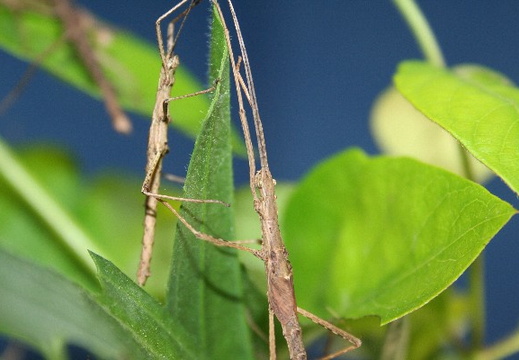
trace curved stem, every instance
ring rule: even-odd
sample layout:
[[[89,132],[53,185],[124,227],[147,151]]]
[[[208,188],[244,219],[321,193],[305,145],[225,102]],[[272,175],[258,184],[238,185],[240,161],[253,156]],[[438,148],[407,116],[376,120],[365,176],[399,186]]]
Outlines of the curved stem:
[[[513,333],[508,337],[484,350],[477,352],[474,356],[474,360],[495,360],[502,359],[506,357],[519,352],[519,330]]]
[[[424,15],[414,0],[393,0],[395,5],[403,16],[414,35],[425,58],[431,63],[438,66],[443,67],[445,66],[445,62],[441,50],[430,26]]]

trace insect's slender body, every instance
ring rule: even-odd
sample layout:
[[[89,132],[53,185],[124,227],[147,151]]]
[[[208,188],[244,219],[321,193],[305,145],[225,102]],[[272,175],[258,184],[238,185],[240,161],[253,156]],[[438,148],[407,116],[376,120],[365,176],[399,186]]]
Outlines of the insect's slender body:
[[[269,306],[281,324],[284,336],[287,342],[291,359],[303,359],[307,358],[302,336],[302,330],[298,320],[296,300],[292,272],[292,267],[288,259],[288,253],[282,239],[279,227],[278,212],[274,186],[275,182],[268,167],[258,171],[255,178],[255,182],[259,201],[255,201],[255,210],[259,214],[261,221],[263,246],[261,252],[264,261],[267,278],[267,283]]]
[[[148,141],[146,172],[146,176],[142,186],[142,192],[157,194],[159,191],[162,168],[162,158],[169,152],[167,133],[170,118],[165,107],[166,101],[170,96],[171,90],[174,84],[174,73],[179,64],[178,56],[168,56],[167,61],[162,65],[156,97],[156,101],[151,122]],[[156,212],[158,201],[156,197],[147,194],[145,202],[145,215],[143,223],[144,227],[141,256],[137,277],[139,285],[144,285],[147,279],[150,275],[150,263],[154,240],[156,221]]]
[[[274,328],[272,312],[279,321],[289,350],[290,360],[302,360],[307,359],[307,354],[304,346],[301,327],[298,318],[299,313],[349,341],[353,345],[323,358],[331,359],[357,347],[361,346],[361,341],[355,337],[324,320],[298,307],[294,288],[292,267],[288,259],[288,252],[283,242],[279,227],[278,212],[275,191],[275,182],[269,169],[266,143],[259,111],[251,69],[245,45],[238,20],[231,0],[227,0],[235,27],[241,55],[238,62],[235,61],[230,40],[229,32],[226,26],[226,39],[235,82],[239,108],[239,113],[249,159],[251,191],[254,199],[254,207],[260,218],[262,231],[262,249],[254,253],[264,261],[267,279],[268,299],[270,310],[269,332],[270,330],[270,359],[276,359]],[[242,91],[250,106],[256,135],[259,157],[260,169],[256,174],[255,165],[255,157],[244,105]],[[212,0],[220,15],[221,20],[225,25],[225,21],[217,0]],[[245,79],[240,74],[240,60],[243,60]]]
[[[174,52],[175,45],[186,18],[192,8],[198,4],[201,0],[191,0],[188,8],[169,23],[165,49],[160,24],[168,16],[190,0],[188,0],[183,0],[156,20],[156,30],[158,46],[162,63],[156,95],[156,99],[149,131],[147,152],[146,175],[142,185],[141,192],[146,196],[145,205],[144,228],[140,261],[137,273],[137,281],[142,287],[150,275],[150,266],[155,235],[157,208],[158,201],[163,203],[165,199],[198,202],[221,202],[213,200],[203,200],[179,198],[159,194],[162,169],[162,160],[169,151],[168,140],[168,126],[171,121],[168,111],[168,105],[170,101],[212,91],[213,88],[174,98],[170,94],[175,82],[175,72],[179,65],[179,58]],[[181,19],[183,19],[179,30],[175,35],[174,24]]]

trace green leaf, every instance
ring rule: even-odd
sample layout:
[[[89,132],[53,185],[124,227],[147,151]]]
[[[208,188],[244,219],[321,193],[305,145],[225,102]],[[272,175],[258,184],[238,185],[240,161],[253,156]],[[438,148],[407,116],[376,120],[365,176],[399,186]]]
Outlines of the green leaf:
[[[400,65],[394,80],[397,88],[411,103],[427,117],[440,125],[455,137],[474,156],[498,175],[517,193],[519,192],[519,130],[518,122],[519,90],[508,82],[503,76],[483,67],[466,68],[457,73],[446,69],[435,67],[425,62],[407,61]]]
[[[110,262],[95,254],[91,253],[92,257],[98,268],[102,291],[98,298],[111,314],[130,335],[132,340],[138,344],[145,356],[141,357],[134,354],[136,359],[144,358],[155,359],[195,359],[195,346],[182,324],[174,321],[165,307],[160,304],[152,297],[125,275]]]
[[[373,105],[370,118],[370,126],[374,137],[380,149],[389,155],[410,156],[424,162],[444,168],[461,176],[465,176],[465,169],[461,155],[459,142],[437,124],[431,121],[411,105],[394,87],[390,87],[377,97]],[[487,181],[493,174],[489,169],[469,154],[468,155],[474,179],[481,183]]]
[[[40,66],[55,76],[94,97],[99,98],[100,93],[73,47],[63,39],[63,30],[61,22],[54,16],[51,8],[42,3],[34,7],[28,2],[15,7],[4,3],[0,5],[0,47],[17,57],[27,61],[35,61],[44,55]],[[87,17],[90,24],[87,29],[88,38],[105,75],[110,82],[124,108],[150,118],[154,106],[157,81],[160,71],[160,58],[157,46],[148,43],[129,33],[110,26],[92,15],[82,12],[82,16]],[[188,135],[195,136],[200,130],[200,114],[207,111],[209,104],[207,96],[194,96],[175,102],[175,106],[171,106],[173,120],[172,125]],[[204,88],[190,73],[180,66],[175,75],[176,80],[171,96],[191,94]],[[245,149],[239,135],[233,131],[233,147],[238,154],[245,154]]]
[[[51,270],[13,256],[0,250],[0,323],[0,332],[6,335],[28,343],[51,359],[66,358],[64,345],[67,343],[82,346],[102,358],[123,359],[140,352],[125,330],[95,302],[91,296],[82,289]]]
[[[131,276],[135,274],[138,264],[142,233],[143,197],[139,190],[142,180],[120,174],[105,174],[95,178],[90,178],[80,174],[71,156],[51,146],[36,144],[12,150],[0,142],[0,207],[2,211],[0,218],[0,246],[14,254],[52,268],[72,280],[90,289],[96,289],[95,267],[87,251],[97,248],[105,257],[109,258]],[[156,251],[153,264],[153,275],[146,289],[159,297],[164,297],[164,285],[167,277],[172,247],[171,236],[173,221],[165,209],[159,208],[159,218],[168,220],[157,222]],[[82,257],[90,266],[86,269],[77,257]],[[166,188],[165,193],[175,194],[172,188]],[[77,236],[78,231],[84,235]],[[69,241],[75,245],[68,246]],[[88,238],[88,242],[80,241]]]
[[[288,206],[284,219],[285,238],[291,255],[298,298],[302,306],[324,315],[324,307],[341,316],[355,318],[367,315],[378,315],[384,325],[424,305],[455,281],[480,253],[489,241],[516,211],[509,204],[497,198],[477,184],[440,169],[406,158],[375,157],[371,159],[359,150],[352,150],[340,154],[321,164],[308,175],[296,190]]]
[[[167,305],[175,319],[186,327],[197,345],[197,359],[253,359],[251,339],[245,317],[240,267],[236,252],[232,249],[217,247],[194,237],[192,233],[183,226],[178,225],[176,234],[167,301]],[[229,70],[227,50],[222,26],[217,15],[213,12],[210,69],[211,78],[220,80],[214,93],[212,103],[201,132],[197,139],[185,182],[185,197],[197,199],[216,199],[232,203],[233,191],[232,159],[230,137]],[[232,210],[219,204],[199,204],[184,202],[181,213],[189,223],[201,231],[223,239],[233,239]]]

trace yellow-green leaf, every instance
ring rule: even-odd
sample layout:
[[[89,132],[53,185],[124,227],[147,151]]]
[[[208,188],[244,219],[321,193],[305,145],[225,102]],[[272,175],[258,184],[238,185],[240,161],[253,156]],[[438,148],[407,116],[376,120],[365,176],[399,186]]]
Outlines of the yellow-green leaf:
[[[474,66],[470,69],[457,73],[448,69],[439,68],[425,62],[415,61],[407,61],[400,65],[394,79],[397,88],[411,103],[427,117],[441,126],[455,137],[471,154],[502,178],[515,192],[519,192],[519,90],[498,74],[488,69]]]

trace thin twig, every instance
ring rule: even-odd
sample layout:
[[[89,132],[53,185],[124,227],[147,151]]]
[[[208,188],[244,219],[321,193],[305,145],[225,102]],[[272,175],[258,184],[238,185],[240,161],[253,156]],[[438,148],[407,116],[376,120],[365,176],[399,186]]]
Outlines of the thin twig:
[[[132,130],[132,126],[130,121],[122,109],[112,86],[105,76],[103,72],[94,50],[89,43],[83,22],[81,12],[73,6],[72,0],[54,0],[55,12],[62,22],[66,32],[66,37],[75,48],[79,56],[93,80],[98,85],[105,103],[106,109],[111,118],[114,129],[120,133],[129,134]]]

